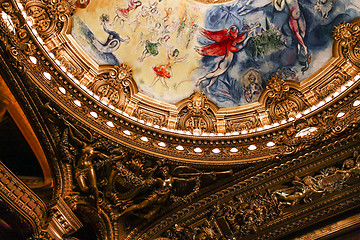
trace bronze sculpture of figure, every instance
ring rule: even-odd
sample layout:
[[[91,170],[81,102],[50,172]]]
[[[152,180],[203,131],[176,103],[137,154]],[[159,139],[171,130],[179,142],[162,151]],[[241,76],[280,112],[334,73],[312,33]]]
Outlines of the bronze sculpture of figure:
[[[99,209],[99,191],[97,187],[96,179],[96,175],[93,161],[95,158],[106,159],[110,158],[108,156],[94,149],[98,146],[97,142],[88,144],[74,136],[71,127],[69,127],[69,135],[71,139],[75,144],[79,146],[81,151],[80,156],[75,167],[75,178],[81,191],[92,194],[94,198],[97,209]]]

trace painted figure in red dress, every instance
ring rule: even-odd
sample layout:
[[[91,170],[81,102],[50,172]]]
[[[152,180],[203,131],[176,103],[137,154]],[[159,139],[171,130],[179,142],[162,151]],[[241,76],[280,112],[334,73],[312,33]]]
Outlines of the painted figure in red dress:
[[[162,84],[168,88],[169,88],[167,84],[165,79],[167,79],[171,78],[173,74],[172,70],[172,66],[176,63],[178,63],[184,61],[187,57],[187,55],[181,58],[177,57],[179,56],[179,51],[180,50],[176,49],[172,52],[168,53],[167,61],[166,64],[158,65],[154,67],[153,66],[154,73],[155,71],[156,76],[151,86],[154,86],[156,82],[157,82],[160,80]]]
[[[142,2],[139,0],[128,0],[128,7],[126,8],[117,8],[116,13],[116,17],[115,15],[113,22],[109,25],[112,25],[120,19],[121,23],[120,21],[121,26],[123,26],[123,22],[129,17],[129,12],[136,9],[142,5]]]
[[[242,32],[238,33],[238,27],[234,25],[220,31],[212,32],[201,28],[201,34],[207,38],[216,42],[203,47],[196,47],[195,49],[200,55],[207,56],[223,56],[216,68],[212,71],[203,76],[198,79],[196,85],[199,86],[204,80],[211,79],[206,88],[208,92],[210,92],[210,88],[216,81],[218,76],[226,72],[230,66],[233,60],[234,54],[244,48],[244,47],[249,39],[248,34],[253,28],[244,28]]]

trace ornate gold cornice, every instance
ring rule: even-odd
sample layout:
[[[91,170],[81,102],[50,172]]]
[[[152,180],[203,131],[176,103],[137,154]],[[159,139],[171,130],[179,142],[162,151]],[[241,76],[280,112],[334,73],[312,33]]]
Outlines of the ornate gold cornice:
[[[334,53],[333,59],[315,74],[300,84],[278,79],[288,91],[279,91],[280,95],[276,96],[272,80],[257,103],[236,108],[220,109],[206,99],[209,108],[202,115],[189,113],[190,107],[183,107],[193,101],[191,96],[175,105],[165,104],[151,99],[137,92],[137,87],[131,73],[131,67],[124,65],[116,66],[98,66],[81,50],[71,36],[67,34],[73,7],[68,1],[57,1],[49,3],[45,6],[43,1],[24,1],[17,5],[11,0],[3,2],[2,9],[12,20],[15,25],[15,34],[4,24],[4,45],[27,70],[29,77],[50,97],[61,107],[90,128],[120,143],[145,152],[182,161],[217,163],[236,163],[268,159],[277,154],[284,154],[296,151],[305,146],[287,146],[283,139],[295,135],[303,129],[294,128],[294,120],[312,121],[313,116],[323,115],[324,117],[345,104],[351,105],[356,101],[358,62],[357,52],[358,28],[358,21],[339,26],[335,32]],[[352,37],[348,38],[340,37],[339,32],[348,30]],[[333,118],[333,124],[343,122],[343,118]],[[295,134],[282,134],[292,127]],[[329,137],[330,132],[324,132],[324,138]],[[324,127],[324,121],[317,122]]]

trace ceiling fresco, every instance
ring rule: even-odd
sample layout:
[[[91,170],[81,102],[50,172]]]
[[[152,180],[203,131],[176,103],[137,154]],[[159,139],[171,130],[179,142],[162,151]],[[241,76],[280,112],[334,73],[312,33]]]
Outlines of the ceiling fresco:
[[[302,81],[309,77],[327,63],[332,58],[332,32],[339,23],[357,18],[360,11],[357,1],[313,0],[279,0],[235,1],[219,4],[206,4],[195,1],[184,1],[162,0],[156,1],[134,0],[82,1],[78,0],[76,14],[72,19],[71,35],[93,60],[100,65],[117,65],[127,62],[133,69],[134,77],[140,92],[159,101],[174,104],[190,95],[195,90],[200,89],[205,92],[208,98],[221,108],[240,106],[257,101],[261,93],[265,88],[267,80],[272,76],[277,75],[284,79]]]

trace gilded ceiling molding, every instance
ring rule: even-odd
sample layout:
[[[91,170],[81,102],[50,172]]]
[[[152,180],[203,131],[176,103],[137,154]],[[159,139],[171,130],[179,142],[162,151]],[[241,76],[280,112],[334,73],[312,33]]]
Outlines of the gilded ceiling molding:
[[[205,236],[216,239],[223,237],[242,239],[248,238],[263,239],[273,239],[317,221],[335,214],[342,209],[355,208],[360,202],[360,198],[356,195],[360,190],[358,179],[359,175],[359,156],[358,151],[359,133],[357,132],[340,140],[322,145],[310,152],[297,158],[286,161],[274,168],[267,168],[264,172],[248,177],[230,187],[225,188],[186,207],[155,223],[135,238],[146,239],[153,238],[163,232],[160,236],[166,239],[190,239],[194,236]],[[345,199],[345,196],[354,196],[350,199]],[[301,222],[297,221],[302,215]],[[163,230],[172,226],[168,231]]]
[[[9,206],[14,210],[21,214],[22,218],[26,220],[31,225],[33,233],[32,232],[34,239],[40,238],[45,235],[46,219],[47,209],[45,203],[22,182],[10,171],[6,167],[1,161],[0,163],[0,198]]]
[[[63,236],[67,236],[70,235],[75,232],[84,225],[82,225],[82,224],[76,216],[62,198],[60,197],[55,206],[51,209],[52,215],[51,221],[50,222],[46,230],[47,234],[49,235],[49,239],[53,239],[60,240],[64,239]]]
[[[182,104],[191,100],[191,96],[175,105],[161,103],[139,93],[131,73],[131,67],[126,65],[115,66],[97,66],[80,48],[67,32],[70,26],[69,21],[73,11],[73,6],[66,1],[49,2],[44,9],[45,2],[39,1],[22,2],[19,6],[13,1],[4,1],[2,9],[12,19],[13,29],[2,19],[4,31],[2,37],[5,48],[16,60],[15,64],[27,69],[34,82],[61,107],[89,126],[120,143],[145,152],[178,160],[218,163],[236,163],[257,160],[268,160],[275,154],[287,154],[301,149],[293,144],[287,145],[281,130],[293,126],[293,121],[300,118],[307,121],[315,115],[324,114],[327,108],[340,107],[339,102],[344,103],[341,99],[357,89],[359,77],[355,77],[358,71],[356,54],[344,54],[348,52],[356,52],[357,47],[350,44],[356,44],[358,20],[350,23],[350,31],[354,36],[348,45],[343,43],[347,38],[334,42],[334,58],[314,76],[297,85],[282,79],[290,88],[279,95],[281,99],[273,96],[269,90],[273,81],[269,82],[268,90],[264,91],[258,102],[237,108],[219,109],[208,101],[210,108],[201,115],[186,113],[188,107],[184,108]],[[56,25],[56,34],[47,35],[46,31]],[[351,96],[347,101],[356,101]],[[333,121],[344,121],[341,117]],[[43,28],[41,19],[45,19]],[[32,14],[37,20],[33,21]]]

